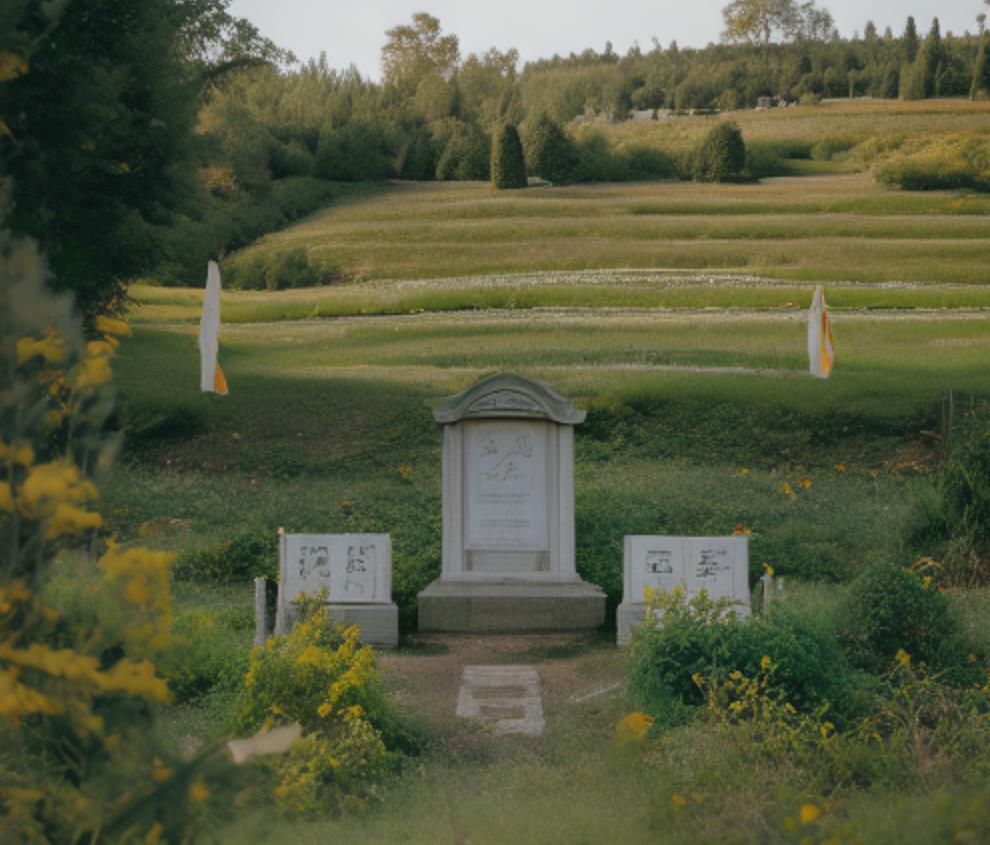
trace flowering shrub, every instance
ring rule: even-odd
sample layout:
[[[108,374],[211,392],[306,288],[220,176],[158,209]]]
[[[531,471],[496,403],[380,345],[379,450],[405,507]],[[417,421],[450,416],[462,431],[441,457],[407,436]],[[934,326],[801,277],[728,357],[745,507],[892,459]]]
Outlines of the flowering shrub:
[[[365,800],[376,795],[376,782],[396,760],[387,748],[408,744],[409,737],[401,726],[384,691],[372,648],[360,645],[358,627],[337,627],[318,599],[303,605],[300,621],[287,636],[274,637],[254,649],[241,693],[234,708],[234,728],[243,734],[272,725],[277,719],[300,723],[305,734],[287,755],[266,763],[272,769],[277,782],[275,797],[284,808],[299,811],[325,811],[329,808],[342,812],[362,806]]]
[[[770,683],[800,710],[810,713],[827,700],[841,713],[851,710],[854,681],[849,665],[843,658],[832,633],[780,607],[772,619],[737,620],[727,600],[713,601],[703,593],[689,600],[681,589],[669,593],[655,592],[647,596],[651,612],[644,624],[634,630],[629,661],[628,690],[634,702],[667,723],[689,719],[693,713],[685,706],[705,703],[695,678],[724,677],[735,671],[750,676],[759,673],[763,657],[768,654],[777,666]]]
[[[108,391],[111,357],[129,326],[119,320],[99,316],[94,322],[99,338],[86,340],[71,313],[71,301],[54,297],[44,285],[44,265],[32,242],[16,240],[0,229],[0,749],[0,824],[5,842],[72,841],[183,838],[203,819],[211,790],[203,781],[202,766],[178,762],[154,746],[149,729],[153,705],[169,700],[169,691],[152,660],[171,646],[172,608],[168,582],[172,556],[145,549],[122,549],[110,541],[99,555],[99,475],[109,467],[117,442],[102,431],[113,404]],[[81,554],[84,549],[99,575],[99,600],[114,610],[106,619],[66,620],[46,601],[43,593],[58,555]]]

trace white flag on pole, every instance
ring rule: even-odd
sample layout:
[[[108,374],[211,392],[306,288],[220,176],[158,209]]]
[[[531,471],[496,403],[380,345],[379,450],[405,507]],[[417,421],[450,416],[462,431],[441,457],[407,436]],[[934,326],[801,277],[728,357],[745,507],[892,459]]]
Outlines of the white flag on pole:
[[[829,318],[822,286],[818,285],[815,290],[812,303],[808,313],[808,333],[807,338],[810,372],[818,378],[827,379],[832,369],[834,360],[834,352]]]
[[[228,389],[226,380],[218,361],[218,338],[220,322],[220,294],[221,284],[218,264],[211,260],[208,264],[208,273],[199,333],[199,345],[201,357],[201,391],[227,395]]]

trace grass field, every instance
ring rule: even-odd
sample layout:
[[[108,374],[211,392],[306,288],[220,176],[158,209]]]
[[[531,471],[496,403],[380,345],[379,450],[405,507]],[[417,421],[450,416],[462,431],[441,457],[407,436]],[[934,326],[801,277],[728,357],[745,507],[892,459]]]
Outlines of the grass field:
[[[990,197],[940,192],[920,194],[879,189],[866,172],[779,178],[752,185],[634,184],[496,192],[478,184],[400,184],[330,208],[227,259],[231,264],[302,245],[314,260],[336,263],[356,281],[324,288],[224,293],[220,356],[232,391],[225,399],[199,393],[196,337],[201,291],[139,285],[132,288],[134,333],[114,360],[125,452],[104,490],[107,526],[126,543],[137,539],[187,556],[253,534],[271,539],[279,526],[298,532],[388,531],[393,539],[394,594],[402,613],[404,648],[383,658],[387,680],[408,711],[423,722],[427,745],[365,815],[291,822],[246,813],[226,834],[228,840],[388,842],[781,842],[980,841],[990,800],[985,770],[918,756],[918,777],[822,790],[796,765],[770,766],[702,722],[671,729],[644,753],[625,755],[612,742],[613,726],[628,708],[619,694],[573,703],[575,693],[623,676],[624,661],[607,634],[560,647],[491,645],[486,653],[415,637],[415,594],[440,572],[440,439],[430,404],[491,372],[507,369],[550,382],[589,414],[575,434],[578,571],[604,588],[613,609],[621,591],[622,537],[631,533],[724,534],[743,524],[750,532],[752,578],[768,563],[787,579],[786,601],[798,612],[830,620],[849,580],[874,560],[908,563],[921,551],[913,539],[933,492],[933,472],[944,452],[945,398],[950,390],[960,414],[990,397]],[[539,663],[545,684],[549,734],[533,744],[499,740],[453,719],[450,685],[457,659]],[[740,116],[747,134],[808,139],[828,119],[855,135],[875,120],[886,128],[987,129],[987,104],[885,104],[880,111],[858,104]],[[243,584],[178,583],[179,631],[210,631],[198,659],[242,667],[250,634],[251,589]],[[838,362],[828,382],[807,375],[804,315],[815,279],[826,282]],[[165,727],[176,736],[223,734],[226,686],[174,708]],[[973,644],[988,648],[986,591],[953,592]],[[813,828],[794,822],[807,800],[825,813]]]
[[[408,183],[334,206],[229,257],[231,268],[301,246],[314,264],[333,264],[356,280],[419,279],[527,272],[637,268],[732,271],[792,280],[896,281],[980,286],[987,281],[985,257],[990,253],[990,197],[936,191],[919,196],[878,187],[868,173],[778,178],[751,184],[717,186],[677,182],[598,185],[499,192],[477,183]]]
[[[914,101],[861,99],[833,99],[816,105],[764,110],[744,110],[720,115],[738,122],[747,143],[800,144],[810,147],[826,138],[854,144],[873,136],[899,134],[910,135],[990,130],[990,105],[984,101],[938,100]],[[661,121],[611,124],[601,127],[611,142],[618,146],[646,143],[665,149],[684,150],[695,144],[717,117],[675,118]]]

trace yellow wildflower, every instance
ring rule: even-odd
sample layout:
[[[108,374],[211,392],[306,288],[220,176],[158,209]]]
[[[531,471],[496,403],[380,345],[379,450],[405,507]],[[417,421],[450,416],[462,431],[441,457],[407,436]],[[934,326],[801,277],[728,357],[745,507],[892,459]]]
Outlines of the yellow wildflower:
[[[157,782],[162,782],[169,779],[172,775],[172,771],[169,767],[165,766],[163,762],[159,757],[155,757],[153,762],[152,777]]]
[[[33,463],[34,459],[34,452],[31,446],[22,442],[18,443],[14,443],[9,446],[0,441],[0,461],[7,461],[27,467]]]
[[[745,523],[738,523],[733,530],[733,535],[750,535],[751,531]]]
[[[780,489],[789,499],[793,500],[797,497],[792,487],[788,482],[784,482],[780,487]]]
[[[101,386],[110,381],[112,374],[107,358],[102,356],[87,356],[81,360],[79,365],[76,369],[73,381],[73,386],[76,390]]]
[[[13,513],[13,501],[10,484],[6,482],[0,482],[0,512]]]
[[[649,731],[654,721],[653,717],[645,713],[636,711],[623,718],[618,724],[616,730],[617,738],[625,742],[638,742],[643,740]]]
[[[737,473],[740,475],[745,475],[750,472],[750,468],[743,466],[737,467]]]
[[[772,662],[771,658],[767,655],[763,655],[760,663],[761,671],[765,672],[772,666]]]
[[[809,803],[806,803],[801,806],[799,813],[799,817],[802,825],[810,824],[818,819],[821,814],[820,808],[813,804]]]
[[[33,466],[18,492],[17,501],[18,509],[24,517],[33,519],[49,516],[55,511],[58,504],[62,502],[79,505],[96,499],[98,494],[96,487],[89,481],[84,479],[76,466],[67,462],[58,461]]]
[[[143,841],[143,845],[160,845],[165,841],[162,839],[163,829],[161,823],[155,822],[149,830]]]
[[[210,791],[205,785],[201,779],[197,778],[190,784],[188,792],[189,800],[194,803],[198,803],[209,797]]]
[[[678,793],[674,793],[671,797],[671,802],[676,809],[681,809],[686,806],[687,802],[684,796]]]
[[[51,332],[43,338],[37,339],[30,337],[25,337],[18,339],[16,345],[18,367],[36,357],[42,357],[48,364],[62,364],[66,359],[65,342]]]
[[[766,575],[773,577],[775,573],[774,567],[764,562],[762,566]]]
[[[813,481],[809,478],[803,478],[800,483],[803,489],[810,489],[813,485]]]
[[[911,655],[907,653],[904,649],[898,649],[894,659],[901,668],[907,668],[911,661]]]
[[[846,471],[846,465],[843,463],[837,463],[835,466],[836,471],[843,473]]]
[[[100,316],[96,318],[95,325],[97,330],[105,334],[113,335],[128,336],[131,334],[131,328],[125,321],[105,316]]]
[[[100,356],[108,357],[113,356],[114,348],[111,344],[104,340],[96,340],[87,342],[86,349],[86,355],[97,357]]]
[[[102,523],[102,517],[97,513],[84,510],[74,505],[61,502],[56,505],[55,510],[46,527],[46,539],[54,539],[60,536],[77,534],[87,529],[99,527]]]
[[[7,81],[28,73],[29,67],[27,60],[21,56],[8,50],[2,50],[0,53],[0,81]]]

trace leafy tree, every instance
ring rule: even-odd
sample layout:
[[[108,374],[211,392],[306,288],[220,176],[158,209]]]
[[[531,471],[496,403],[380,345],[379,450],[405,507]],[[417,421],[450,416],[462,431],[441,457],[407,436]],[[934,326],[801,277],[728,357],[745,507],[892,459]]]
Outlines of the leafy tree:
[[[698,181],[719,182],[742,175],[746,164],[746,149],[739,126],[730,120],[719,123],[711,129],[702,142],[696,154],[693,169],[694,178]]]
[[[722,11],[726,28],[723,37],[729,41],[743,41],[762,46],[766,56],[772,36],[775,32],[787,32],[793,28],[798,14],[794,0],[732,0]]]
[[[527,184],[525,160],[522,146],[517,129],[513,124],[507,123],[498,128],[493,140],[492,151],[491,174],[493,187],[500,189],[524,188]]]
[[[421,80],[429,74],[436,74],[445,80],[452,78],[459,61],[459,49],[457,36],[441,34],[440,20],[426,13],[413,14],[412,24],[394,27],[386,32],[387,40],[381,51],[381,64],[385,85],[393,86],[404,97],[413,97]]]
[[[560,125],[551,120],[547,115],[543,114],[538,117],[527,136],[526,156],[530,172],[555,184],[565,184],[573,180],[578,161],[577,147]]]
[[[0,178],[11,183],[13,207],[7,222],[15,232],[35,236],[49,256],[56,288],[72,290],[82,311],[90,317],[113,308],[123,295],[123,281],[150,267],[161,248],[160,236],[191,192],[192,135],[202,90],[229,68],[279,52],[248,24],[226,14],[227,0],[67,0],[62,4],[37,0],[7,0],[0,15],[0,51],[16,58],[17,72],[0,74]]]

